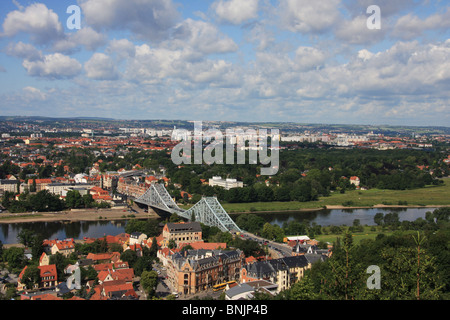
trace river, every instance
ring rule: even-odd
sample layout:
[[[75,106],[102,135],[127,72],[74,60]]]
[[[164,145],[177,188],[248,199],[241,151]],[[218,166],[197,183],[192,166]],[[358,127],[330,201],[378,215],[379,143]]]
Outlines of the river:
[[[396,208],[382,209],[378,208],[376,209],[340,209],[313,211],[295,211],[283,212],[257,213],[261,216],[268,222],[282,226],[285,223],[295,220],[302,222],[306,222],[315,223],[322,226],[337,225],[343,225],[352,226],[354,219],[359,219],[361,225],[375,225],[373,218],[377,212],[387,213],[395,211],[399,213],[400,222],[402,220],[413,221],[420,217],[425,218],[426,211],[433,211],[435,208]],[[118,221],[93,221],[71,222],[45,222],[23,223],[0,224],[0,241],[4,244],[11,244],[18,243],[17,236],[22,229],[29,229],[37,232],[43,235],[47,239],[63,239],[67,238],[80,239],[87,237],[97,238],[107,235],[116,235],[124,232],[126,221],[120,220]],[[237,218],[237,214],[231,214],[232,220]]]

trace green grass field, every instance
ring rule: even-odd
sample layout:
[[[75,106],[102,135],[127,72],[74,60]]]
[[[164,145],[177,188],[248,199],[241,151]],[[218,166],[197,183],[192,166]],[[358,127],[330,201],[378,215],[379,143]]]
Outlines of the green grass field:
[[[383,234],[387,236],[392,235],[393,231],[388,230],[384,229],[380,226],[364,226],[364,232],[358,232],[352,233],[353,239],[353,244],[359,244],[360,241],[366,239],[375,239],[379,234]],[[343,238],[343,234],[329,234],[327,235],[323,234],[321,235],[316,235],[314,238],[319,241],[322,241],[331,243],[335,242],[338,237],[342,240]],[[412,235],[416,235],[416,231],[408,231],[406,232]],[[375,227],[375,231],[371,230]]]
[[[222,203],[224,209],[229,213],[264,211],[278,211],[295,210],[323,208],[325,206],[340,206],[351,203],[351,207],[371,207],[379,204],[392,205],[398,205],[400,201],[406,201],[408,206],[421,206],[450,205],[450,178],[445,178],[443,186],[428,186],[424,188],[411,190],[382,190],[378,189],[364,190],[359,191],[357,190],[348,191],[344,194],[337,192],[332,193],[330,197],[321,197],[318,201],[304,202],[298,202],[294,201],[288,202],[264,202],[242,203]]]
[[[352,234],[353,238],[353,242],[354,244],[358,244],[361,240],[366,239],[375,239],[378,234],[383,233],[386,235],[388,235],[392,233],[391,231],[386,231],[382,232],[380,228],[376,228],[376,231],[370,231],[371,227],[365,226],[363,232],[353,233]],[[338,237],[342,240],[343,236],[342,234],[330,234],[326,235],[322,234],[323,235],[316,235],[315,238],[316,240],[321,241],[332,243],[335,242]]]

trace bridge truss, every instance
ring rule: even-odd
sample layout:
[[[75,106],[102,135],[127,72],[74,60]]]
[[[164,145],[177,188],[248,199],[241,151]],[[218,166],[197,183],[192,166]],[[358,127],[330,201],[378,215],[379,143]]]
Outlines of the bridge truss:
[[[217,199],[216,197],[204,197],[192,207],[190,209],[186,210],[179,208],[166,189],[163,184],[152,184],[148,190],[141,196],[133,201],[139,204],[146,205],[154,209],[171,214],[176,214],[188,220],[192,220],[192,218],[199,222],[209,226],[215,226],[224,232],[241,232],[240,228],[235,223],[228,214]]]

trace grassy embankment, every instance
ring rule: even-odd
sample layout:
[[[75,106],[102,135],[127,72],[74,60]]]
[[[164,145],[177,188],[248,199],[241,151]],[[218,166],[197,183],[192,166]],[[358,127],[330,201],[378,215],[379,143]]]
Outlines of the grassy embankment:
[[[378,189],[364,190],[359,191],[355,190],[347,191],[343,194],[336,192],[332,193],[330,197],[320,197],[318,201],[304,202],[290,201],[292,202],[265,202],[243,203],[222,203],[224,209],[229,213],[268,211],[304,210],[311,209],[320,209],[327,206],[332,208],[337,207],[373,207],[378,205],[393,206],[398,206],[400,201],[408,206],[450,206],[450,178],[445,178],[443,186],[428,186],[424,188],[411,190],[382,190]]]

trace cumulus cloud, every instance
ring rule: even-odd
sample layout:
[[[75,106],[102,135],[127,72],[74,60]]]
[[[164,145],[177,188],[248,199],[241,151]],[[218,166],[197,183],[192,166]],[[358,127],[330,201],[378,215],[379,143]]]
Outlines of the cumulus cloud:
[[[84,67],[88,78],[98,80],[116,80],[120,77],[118,71],[114,62],[110,57],[105,54],[101,53],[95,53],[90,60],[86,62]]]
[[[6,48],[6,52],[8,55],[31,61],[39,60],[43,58],[42,53],[40,50],[36,49],[33,45],[24,43],[20,41],[21,42],[15,43],[10,43]]]
[[[87,24],[98,30],[107,30],[111,29],[118,30],[128,30],[132,32],[141,39],[152,40],[161,40],[165,38],[168,32],[180,19],[180,15],[175,4],[170,0],[130,0],[126,1],[120,0],[80,0],[79,3],[82,9]]]
[[[200,86],[227,87],[236,85],[239,80],[239,74],[232,64],[223,60],[193,59],[189,51],[181,50],[172,50],[165,48],[152,48],[145,44],[136,47],[136,53],[135,57],[129,60],[125,74],[126,79],[133,82],[137,82],[141,84],[150,84],[154,85],[165,84],[172,85],[177,84],[182,86],[194,88]]]
[[[135,56],[136,52],[136,50],[135,46],[132,42],[127,39],[114,39],[110,41],[108,46],[106,50],[109,54],[116,54],[119,59],[120,60]]]
[[[370,44],[377,43],[383,40],[387,33],[388,27],[384,25],[382,25],[381,29],[371,29],[367,28],[367,22],[368,16],[364,15],[359,15],[350,20],[342,20],[336,27],[335,31],[335,35],[338,40],[342,41],[347,44]],[[386,21],[383,22],[386,24]]]
[[[323,0],[319,1],[301,0],[280,0],[280,4],[278,9],[282,27],[293,32],[319,34],[328,31],[337,23],[340,18],[339,11],[340,0]]]
[[[42,101],[47,100],[48,96],[40,90],[36,88],[29,86],[26,87],[22,89],[23,93],[22,97],[26,100],[28,101],[37,100]]]
[[[249,20],[254,19],[258,17],[258,8],[259,0],[231,0],[223,1],[225,0],[220,0],[213,3],[211,7],[214,10],[220,21],[227,22],[233,24],[241,24]]]
[[[193,19],[187,19],[173,28],[172,40],[165,42],[165,45],[174,49],[189,48],[200,53],[206,54],[221,53],[227,53],[236,51],[238,47],[234,41],[229,37],[221,33],[216,26],[208,22],[192,20]]]
[[[325,62],[327,57],[325,53],[318,49],[311,47],[300,46],[302,47],[297,48],[295,62],[298,67],[302,70],[308,70],[317,69],[322,66]]]
[[[13,11],[7,14],[3,24],[3,36],[12,37],[20,33],[24,33],[29,34],[32,41],[37,44],[48,44],[62,38],[64,35],[63,28],[56,13],[52,10],[47,8],[45,4],[39,3],[35,3],[21,10]]]
[[[348,64],[327,68],[324,71],[333,91],[338,92],[340,83],[342,92],[360,96],[385,98],[389,96],[404,96],[417,97],[421,95],[430,95],[446,96],[446,87],[450,82],[450,46],[446,43],[422,45],[416,41],[410,42],[400,42],[395,44],[387,50],[375,54],[363,49]]]
[[[64,55],[59,53],[45,55],[41,60],[31,61],[26,59],[23,63],[24,68],[27,70],[28,75],[38,77],[53,79],[63,79],[72,78],[79,74],[82,68],[81,64],[77,60]]]
[[[448,9],[443,13],[437,13],[430,16],[422,20],[415,15],[410,13],[406,15],[399,18],[396,23],[392,32],[392,36],[398,38],[405,40],[410,40],[422,36],[426,32],[432,30],[448,30],[450,27],[450,9]]]
[[[96,31],[90,27],[84,27],[76,32],[67,34],[64,38],[58,41],[53,45],[52,49],[57,52],[71,52],[79,49],[83,46],[86,50],[93,51],[107,43],[107,36]]]

